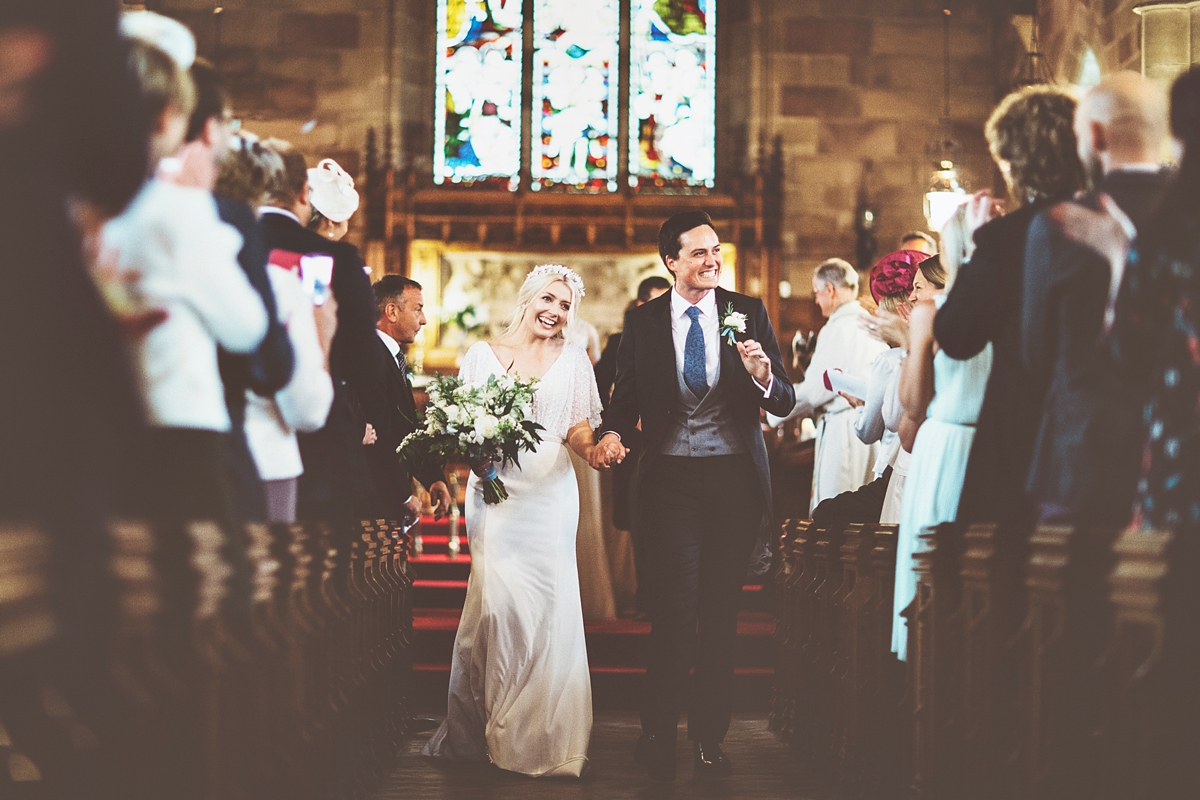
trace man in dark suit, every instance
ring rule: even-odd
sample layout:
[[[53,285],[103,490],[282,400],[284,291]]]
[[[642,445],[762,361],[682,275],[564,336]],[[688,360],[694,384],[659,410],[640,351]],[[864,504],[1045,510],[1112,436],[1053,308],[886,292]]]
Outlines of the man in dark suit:
[[[732,767],[720,748],[731,719],[734,644],[741,587],[753,546],[771,518],[771,486],[767,454],[760,426],[760,408],[784,417],[796,402],[765,308],[759,300],[719,288],[722,261],[720,241],[708,214],[692,210],[671,217],[660,229],[659,254],[675,279],[674,290],[629,312],[620,345],[615,386],[591,461],[599,469],[620,462],[628,452],[624,445],[641,421],[643,447],[637,470],[637,526],[648,535],[654,565],[650,651],[640,739],[634,756],[657,781],[676,778],[675,736],[686,694],[693,649],[697,652],[688,721],[697,776],[729,775]],[[733,331],[737,343],[730,343],[722,331]]]
[[[377,309],[376,338],[373,351],[377,368],[375,379],[362,391],[361,400],[366,419],[376,429],[377,441],[366,446],[367,460],[372,472],[381,504],[389,518],[414,520],[421,512],[412,495],[412,475],[400,462],[396,450],[405,437],[416,430],[417,411],[408,377],[403,348],[413,343],[425,321],[422,286],[411,279],[397,275],[386,275],[374,284],[373,289]],[[434,503],[436,517],[448,511],[451,500],[440,465],[429,463],[415,470],[415,476],[429,492]]]
[[[622,442],[633,458],[613,467],[611,521],[616,529],[629,532],[633,546],[636,583],[635,604],[639,619],[648,618],[650,604],[649,591],[649,560],[644,536],[639,536],[634,522],[633,503],[634,460],[640,455],[640,431],[635,431],[635,436]],[[617,358],[621,337],[621,330],[610,335],[599,360],[593,367],[602,404],[607,409],[615,381]],[[636,298],[627,312],[670,291],[671,283],[663,276],[653,275],[639,282]]]
[[[1026,369],[1049,388],[1027,486],[1037,501],[1041,520],[1082,522],[1117,529],[1131,517],[1140,460],[1141,435],[1139,387],[1125,385],[1113,362],[1107,340],[1105,318],[1122,276],[1112,276],[1107,261],[1093,250],[1065,238],[1050,212],[1041,213],[1032,223],[1026,249],[1022,336],[1022,354]],[[1077,202],[1094,209],[1100,208],[1100,193],[1107,193],[1138,229],[1156,209],[1171,176],[1157,162],[1167,133],[1166,101],[1157,86],[1133,72],[1108,76],[1083,98],[1076,113],[1075,126],[1081,160],[1092,169],[1095,189]]]
[[[259,209],[268,247],[302,254],[321,253],[334,257],[331,290],[337,302],[337,329],[330,352],[330,371],[336,392],[325,428],[315,433],[298,435],[304,471],[298,482],[297,515],[300,519],[323,519],[343,522],[352,518],[374,518],[383,514],[362,447],[365,428],[358,397],[373,381],[376,342],[373,295],[358,250],[350,244],[331,241],[304,227],[313,210],[308,198],[307,167],[304,156],[288,143],[277,140],[265,140],[262,145],[278,152],[286,168],[268,187],[265,205]]]

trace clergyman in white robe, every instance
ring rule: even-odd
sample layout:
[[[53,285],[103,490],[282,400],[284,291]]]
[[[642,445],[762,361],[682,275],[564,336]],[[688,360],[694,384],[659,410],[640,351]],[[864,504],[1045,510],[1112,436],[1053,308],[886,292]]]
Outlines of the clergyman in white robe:
[[[877,457],[878,444],[866,445],[861,442],[855,432],[856,415],[847,400],[824,386],[824,371],[837,368],[864,381],[868,380],[876,357],[889,347],[868,335],[859,325],[858,318],[868,313],[856,299],[836,308],[818,334],[817,343],[804,382],[795,385],[796,406],[787,418],[768,416],[768,422],[773,428],[792,418],[812,417],[815,423],[816,436],[813,484],[809,512],[824,500],[844,492],[856,490],[874,478],[872,468]]]

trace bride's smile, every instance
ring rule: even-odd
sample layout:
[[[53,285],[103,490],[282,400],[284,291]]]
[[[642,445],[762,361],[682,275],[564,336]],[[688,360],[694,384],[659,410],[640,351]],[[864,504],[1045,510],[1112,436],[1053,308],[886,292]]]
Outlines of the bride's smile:
[[[534,335],[540,338],[556,337],[566,326],[573,298],[570,287],[559,280],[548,285],[528,306],[525,317],[526,324]]]

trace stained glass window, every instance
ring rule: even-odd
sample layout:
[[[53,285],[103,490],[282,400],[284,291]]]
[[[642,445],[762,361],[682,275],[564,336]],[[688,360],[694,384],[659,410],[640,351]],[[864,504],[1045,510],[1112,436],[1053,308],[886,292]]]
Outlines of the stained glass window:
[[[534,17],[532,168],[533,189],[562,185],[593,190],[616,191],[618,156],[618,112],[619,0],[535,0]]]
[[[716,0],[631,0],[630,129],[629,181],[631,186],[713,186],[715,165],[714,126],[715,100]]]
[[[515,190],[520,177],[521,118],[522,0],[438,0],[437,104],[435,120],[435,182],[470,182],[493,178]]]

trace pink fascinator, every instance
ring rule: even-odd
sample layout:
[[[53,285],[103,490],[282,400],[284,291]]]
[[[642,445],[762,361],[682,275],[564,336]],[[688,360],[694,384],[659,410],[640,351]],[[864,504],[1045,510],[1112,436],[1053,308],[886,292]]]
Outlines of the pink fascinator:
[[[922,252],[913,250],[901,250],[890,253],[879,260],[871,269],[869,275],[869,283],[871,294],[877,304],[882,296],[906,294],[912,293],[914,277],[919,264],[931,256]]]

